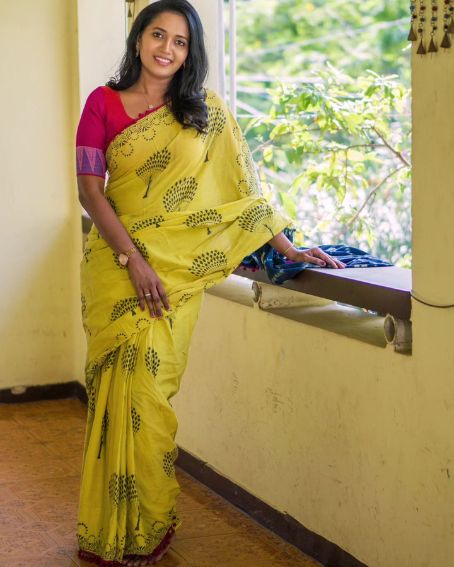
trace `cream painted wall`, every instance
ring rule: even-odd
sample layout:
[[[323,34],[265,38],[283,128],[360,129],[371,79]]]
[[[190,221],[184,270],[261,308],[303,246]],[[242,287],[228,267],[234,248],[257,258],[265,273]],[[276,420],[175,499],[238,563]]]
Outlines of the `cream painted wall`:
[[[78,7],[79,69],[80,85],[80,103],[82,108],[89,93],[98,86],[106,83],[109,78],[115,74],[124,50],[126,33],[125,10],[125,4],[123,0],[76,0]]]
[[[225,94],[225,80],[224,75],[225,71],[224,62],[224,34],[223,11],[223,0],[191,0],[191,2],[198,11],[202,20],[204,26],[206,38],[206,44],[209,57],[209,74],[207,84],[208,87],[213,89],[223,97]]]
[[[0,26],[0,74],[5,80],[0,95],[2,114],[2,135],[0,139],[3,262],[0,292],[1,363],[0,388],[15,386],[70,381],[81,376],[83,358],[83,339],[80,331],[78,265],[81,254],[80,215],[76,202],[75,173],[73,153],[73,137],[78,104],[76,0],[43,0],[39,2],[17,1],[2,3]]]
[[[197,327],[187,371],[180,392],[172,401],[179,419],[178,444],[277,509],[288,512],[308,528],[334,542],[371,567],[451,567],[454,563],[454,309],[435,309],[413,302],[414,345],[411,358],[208,295]],[[454,246],[454,196],[451,167],[454,162],[454,119],[449,111],[454,95],[454,49],[434,55],[413,58],[413,137],[414,291],[429,302],[454,304],[454,265],[449,256]]]

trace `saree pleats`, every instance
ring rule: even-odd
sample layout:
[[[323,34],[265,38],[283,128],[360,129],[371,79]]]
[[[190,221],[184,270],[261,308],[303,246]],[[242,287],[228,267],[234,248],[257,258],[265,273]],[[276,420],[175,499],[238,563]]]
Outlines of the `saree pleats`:
[[[82,312],[88,345],[86,379],[89,406],[81,487],[78,533],[80,549],[93,555],[99,565],[113,565],[130,554],[149,555],[157,551],[170,532],[182,525],[175,507],[180,488],[175,475],[174,463],[178,453],[175,438],[178,424],[170,400],[178,391],[187,360],[190,341],[204,291],[227,277],[245,257],[286,227],[289,223],[261,197],[249,150],[234,119],[222,101],[213,93],[208,93],[209,127],[206,135],[198,135],[191,129],[182,129],[165,106],[128,128],[113,140],[107,151],[107,160],[110,176],[105,195],[143,256],[158,274],[166,290],[172,308],[160,319],[153,319],[147,311],[141,311],[128,272],[94,227],[89,234],[81,266]]]

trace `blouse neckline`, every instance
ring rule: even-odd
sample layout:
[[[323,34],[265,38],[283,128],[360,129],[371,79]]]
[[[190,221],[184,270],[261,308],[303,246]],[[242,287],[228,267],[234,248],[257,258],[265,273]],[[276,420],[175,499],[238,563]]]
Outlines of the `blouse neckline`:
[[[139,113],[138,117],[133,117],[128,114],[125,107],[119,91],[109,88],[111,87],[106,87],[113,93],[114,93],[124,115],[130,120],[136,122],[139,120],[165,106],[165,103],[156,107],[149,109],[142,113]]]

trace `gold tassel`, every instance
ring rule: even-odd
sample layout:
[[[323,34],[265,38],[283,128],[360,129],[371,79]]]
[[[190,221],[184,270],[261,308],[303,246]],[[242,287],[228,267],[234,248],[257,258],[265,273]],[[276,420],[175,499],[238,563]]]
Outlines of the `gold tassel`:
[[[428,53],[434,53],[438,51],[437,47],[434,41],[433,36],[430,41],[429,47],[428,49]]]
[[[448,33],[446,31],[443,38],[443,39],[440,45],[443,48],[449,49],[450,48],[452,44],[451,39]]]
[[[426,54],[426,50],[423,41],[423,40],[421,37],[421,41],[417,50],[417,54],[424,55]]]
[[[131,4],[128,4],[128,18],[132,18],[133,16],[133,14]]]
[[[418,38],[418,37],[414,29],[413,25],[411,25],[409,34],[408,35],[407,40],[412,42],[417,40]]]

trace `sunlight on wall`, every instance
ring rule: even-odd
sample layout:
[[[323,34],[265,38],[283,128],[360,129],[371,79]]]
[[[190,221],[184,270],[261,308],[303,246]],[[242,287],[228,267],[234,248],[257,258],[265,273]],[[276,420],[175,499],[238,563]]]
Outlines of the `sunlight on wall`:
[[[11,55],[2,59],[2,76],[14,78],[10,87],[2,89],[0,99],[3,110],[2,129],[8,134],[1,137],[3,213],[2,218],[4,249],[0,310],[2,337],[2,373],[0,377],[0,387],[70,381],[80,376],[83,362],[83,339],[80,331],[78,262],[81,254],[80,223],[74,177],[73,140],[78,86],[75,1],[44,0],[38,3],[20,1],[3,3],[0,24],[0,41],[2,53]],[[18,42],[18,36],[27,39]]]

